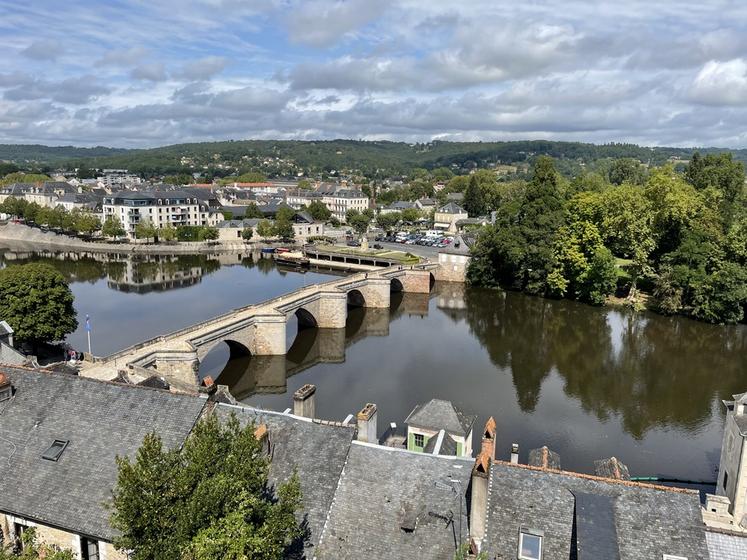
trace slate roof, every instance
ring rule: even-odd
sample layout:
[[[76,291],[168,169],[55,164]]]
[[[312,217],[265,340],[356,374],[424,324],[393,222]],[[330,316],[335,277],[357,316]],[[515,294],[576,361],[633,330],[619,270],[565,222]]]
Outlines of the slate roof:
[[[545,446],[544,447],[530,450],[528,464],[531,466],[560,470],[561,466],[560,455]]]
[[[470,431],[476,419],[476,415],[467,415],[449,401],[438,399],[433,399],[426,404],[417,405],[405,420],[405,423],[411,426],[425,429],[438,431],[442,429],[461,436],[466,436]]]
[[[747,556],[747,536],[742,536],[707,530],[706,535],[707,546],[712,560],[744,560]]]
[[[457,456],[457,443],[444,432],[444,437],[442,438],[440,447],[438,451],[438,455],[449,456]],[[437,435],[428,439],[427,443],[423,450],[423,453],[431,454],[435,451],[439,436]]]
[[[0,370],[8,376],[14,388],[14,399],[0,404],[0,462],[2,469],[0,480],[0,511],[14,514],[76,533],[110,541],[115,535],[108,523],[109,512],[104,505],[116,483],[117,469],[115,456],[133,456],[147,433],[155,429],[168,447],[181,446],[206,402],[204,398],[173,394],[164,391],[122,385],[63,374],[2,366]],[[68,440],[68,444],[57,462],[42,459],[42,455],[55,440]]]
[[[708,559],[708,553],[698,493],[637,484],[607,481],[592,477],[554,471],[544,471],[497,462],[492,465],[485,547],[489,558],[516,558],[520,527],[543,531],[543,560],[557,560],[597,558],[628,560],[660,559],[666,554],[685,557],[691,560]]]
[[[3,335],[13,334],[14,332],[12,328],[6,321],[0,321],[0,336]]]
[[[459,214],[467,214],[467,211],[460,206],[454,202],[450,202],[445,205],[437,209],[437,213],[452,214],[456,215]]]
[[[470,248],[468,244],[462,236],[457,235],[452,242],[445,247],[439,250],[439,253],[453,254],[458,255],[470,255]]]
[[[465,498],[471,473],[472,460],[430,455],[374,446],[353,442],[321,541],[314,554],[318,560],[373,559],[432,559],[453,560],[455,551],[455,542],[464,542],[468,534],[468,510]],[[459,539],[460,524],[462,535]]]
[[[629,480],[631,479],[629,471],[627,466],[616,458],[612,457],[608,459],[598,460],[594,461],[596,475],[601,477],[625,480]]]
[[[233,412],[244,423],[267,424],[271,449],[270,482],[274,484],[285,481],[296,471],[299,477],[303,499],[303,513],[307,520],[310,533],[307,550],[317,545],[343,469],[354,433],[354,426],[325,425],[292,416],[246,407],[218,404],[214,410],[221,420],[226,420]]]

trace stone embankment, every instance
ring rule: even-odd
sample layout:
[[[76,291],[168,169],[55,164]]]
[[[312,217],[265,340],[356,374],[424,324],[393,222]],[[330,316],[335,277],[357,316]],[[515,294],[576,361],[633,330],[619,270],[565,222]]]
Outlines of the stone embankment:
[[[40,250],[75,251],[99,253],[164,254],[188,254],[234,252],[244,252],[251,248],[264,246],[263,244],[240,241],[182,242],[171,244],[115,243],[105,243],[91,242],[65,235],[52,232],[47,232],[21,224],[8,223],[0,226],[0,246],[15,248],[21,248],[29,251]]]

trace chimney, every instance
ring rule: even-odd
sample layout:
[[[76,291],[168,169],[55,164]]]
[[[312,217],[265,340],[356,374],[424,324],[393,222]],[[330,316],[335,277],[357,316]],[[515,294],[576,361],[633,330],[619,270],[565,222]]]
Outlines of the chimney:
[[[495,450],[496,428],[496,423],[493,417],[491,416],[486,423],[483,433],[481,447],[481,453],[487,453],[491,460],[495,459]]]
[[[0,402],[8,400],[12,397],[13,393],[13,388],[9,379],[5,374],[0,372]]]
[[[361,411],[357,415],[358,433],[357,438],[359,441],[373,443],[378,443],[377,434],[377,405],[372,403],[367,403]]]
[[[309,418],[315,418],[315,397],[316,387],[310,384],[306,384],[295,392],[293,396],[294,406],[294,415]]]
[[[519,462],[519,444],[517,443],[513,443],[512,445],[510,459],[510,463],[514,464],[518,464]]]
[[[488,493],[491,459],[488,454],[481,452],[478,456],[473,467],[471,477],[471,490],[469,526],[469,533],[470,541],[475,543],[478,550],[481,548],[482,542],[485,537],[487,516],[488,497]]]

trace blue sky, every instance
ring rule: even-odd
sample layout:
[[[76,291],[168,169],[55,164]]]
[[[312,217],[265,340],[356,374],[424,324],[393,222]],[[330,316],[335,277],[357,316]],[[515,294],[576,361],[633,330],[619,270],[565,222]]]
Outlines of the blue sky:
[[[432,140],[501,140],[537,138],[599,142],[624,141],[655,145],[747,147],[747,2],[732,0],[630,0],[615,3],[586,0],[466,1],[418,0],[292,0],[14,1],[0,0],[0,142],[145,147],[191,141],[255,138]]]

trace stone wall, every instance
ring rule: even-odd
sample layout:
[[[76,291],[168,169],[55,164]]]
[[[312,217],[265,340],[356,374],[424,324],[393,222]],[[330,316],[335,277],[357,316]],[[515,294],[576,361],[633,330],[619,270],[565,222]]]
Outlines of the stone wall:
[[[471,257],[467,255],[459,255],[443,253],[439,253],[439,268],[434,271],[434,275],[437,281],[450,282],[466,282],[466,270]]]

